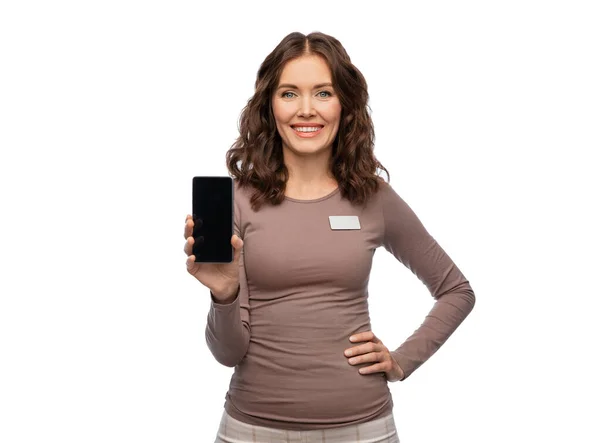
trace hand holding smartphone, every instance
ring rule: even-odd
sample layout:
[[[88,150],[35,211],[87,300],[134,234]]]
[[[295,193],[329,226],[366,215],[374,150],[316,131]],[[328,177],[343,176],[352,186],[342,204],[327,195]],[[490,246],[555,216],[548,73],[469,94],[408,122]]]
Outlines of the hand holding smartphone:
[[[186,217],[184,236],[186,240],[184,251],[188,257],[186,263],[188,272],[209,288],[215,297],[222,302],[235,298],[239,284],[239,261],[243,242],[241,238],[233,234],[233,180],[229,177],[199,176],[193,178],[192,214]]]

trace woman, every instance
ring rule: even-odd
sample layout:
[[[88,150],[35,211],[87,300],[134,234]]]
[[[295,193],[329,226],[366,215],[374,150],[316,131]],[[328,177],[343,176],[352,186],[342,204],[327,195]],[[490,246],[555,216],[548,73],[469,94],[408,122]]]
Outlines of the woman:
[[[184,234],[188,271],[210,290],[211,300],[206,329],[207,346],[219,362],[234,369],[216,442],[399,442],[392,412],[393,403],[387,383],[406,379],[442,345],[471,311],[476,301],[470,283],[391,186],[377,175],[377,169],[386,170],[373,155],[374,130],[367,108],[367,83],[337,39],[319,32],[304,35],[298,32],[287,35],[260,66],[253,95],[241,115],[240,137],[227,153],[228,170],[234,177],[234,261],[229,264],[194,264],[191,215],[187,215]],[[371,330],[367,289],[373,254],[382,245],[425,284],[436,302],[421,326],[398,348],[390,351]]]

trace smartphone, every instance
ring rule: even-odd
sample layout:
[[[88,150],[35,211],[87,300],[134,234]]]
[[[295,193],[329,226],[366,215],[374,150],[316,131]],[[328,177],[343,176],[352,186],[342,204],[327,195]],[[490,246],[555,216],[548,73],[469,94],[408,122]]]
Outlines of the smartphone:
[[[226,176],[194,176],[193,182],[192,198],[193,202],[192,215],[194,222],[192,255],[195,255],[195,262],[212,263],[229,263],[233,262],[234,249],[230,242],[233,234],[234,192],[233,178]]]

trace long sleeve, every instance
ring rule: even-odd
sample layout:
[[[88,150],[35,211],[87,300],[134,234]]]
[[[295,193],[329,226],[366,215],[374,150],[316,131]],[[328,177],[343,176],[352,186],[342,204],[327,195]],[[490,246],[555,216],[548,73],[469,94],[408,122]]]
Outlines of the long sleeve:
[[[383,246],[420,279],[435,300],[434,305],[419,328],[400,346],[391,353],[404,372],[404,380],[433,355],[458,327],[473,309],[475,302],[475,295],[468,281],[448,255],[429,233],[407,203],[386,182],[382,194],[382,207],[385,229]]]
[[[244,261],[244,252],[242,248],[239,264],[239,275],[240,285],[235,300],[229,304],[217,304],[211,291],[211,303],[207,317],[207,323],[205,331],[206,342],[212,354],[219,363],[229,367],[236,366],[246,354],[250,339],[250,313],[248,289]],[[234,198],[234,233],[243,239],[240,233],[241,219],[240,207]]]

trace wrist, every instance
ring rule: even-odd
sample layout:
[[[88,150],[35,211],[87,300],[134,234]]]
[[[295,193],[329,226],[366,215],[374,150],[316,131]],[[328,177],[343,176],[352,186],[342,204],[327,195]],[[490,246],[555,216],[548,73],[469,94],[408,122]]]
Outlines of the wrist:
[[[211,291],[211,295],[215,303],[220,304],[229,304],[233,303],[236,299],[238,295],[240,287],[239,284],[234,288],[236,289],[231,289],[223,291]]]

